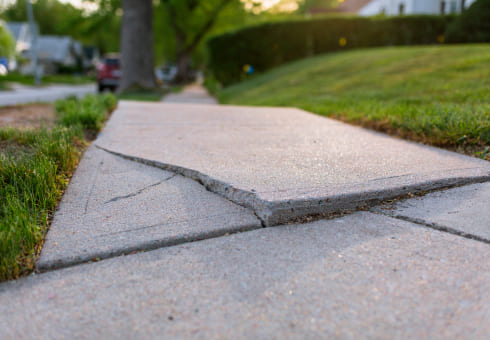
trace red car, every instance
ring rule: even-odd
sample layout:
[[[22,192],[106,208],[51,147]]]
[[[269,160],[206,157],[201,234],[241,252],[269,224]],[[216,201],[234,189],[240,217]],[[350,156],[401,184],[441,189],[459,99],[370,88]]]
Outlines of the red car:
[[[107,88],[112,91],[116,90],[119,84],[121,76],[120,58],[119,55],[114,54],[105,56],[97,66],[97,77],[98,91],[103,92]]]

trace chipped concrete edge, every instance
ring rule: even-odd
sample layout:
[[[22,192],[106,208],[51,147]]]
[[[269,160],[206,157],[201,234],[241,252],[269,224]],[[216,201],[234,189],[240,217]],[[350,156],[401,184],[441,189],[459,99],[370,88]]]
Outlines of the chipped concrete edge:
[[[453,177],[432,181],[427,181],[410,185],[395,186],[381,190],[367,190],[354,193],[323,197],[309,198],[298,200],[270,201],[260,198],[256,193],[236,188],[230,184],[213,178],[196,170],[161,162],[128,155],[107,149],[99,145],[94,145],[99,149],[122,158],[158,168],[176,173],[199,182],[209,191],[224,197],[234,203],[252,210],[261,221],[264,227],[274,226],[297,221],[308,216],[314,216],[325,217],[331,214],[340,213],[370,208],[384,201],[400,197],[410,193],[414,194],[424,192],[431,192],[436,190],[447,189],[452,187],[490,181],[490,174],[461,177]]]

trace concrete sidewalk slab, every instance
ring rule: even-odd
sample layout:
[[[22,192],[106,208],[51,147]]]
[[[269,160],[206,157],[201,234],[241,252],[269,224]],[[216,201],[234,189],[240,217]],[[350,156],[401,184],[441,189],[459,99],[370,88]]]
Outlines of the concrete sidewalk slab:
[[[208,191],[196,182],[173,173],[125,160],[109,154],[94,147],[90,147],[85,154],[56,212],[37,266],[39,270],[57,268],[99,258],[105,258],[138,250],[150,249],[203,239],[240,231],[262,228],[260,221],[250,210],[236,205],[222,197]]]
[[[388,205],[377,207],[373,210],[392,216],[405,219],[419,223],[429,225],[439,229],[446,230],[469,237],[481,240],[490,243],[490,182],[485,183],[470,185],[439,192],[435,192],[422,197],[399,201],[392,205]]]
[[[171,103],[183,103],[206,104],[218,104],[217,99],[209,95],[205,88],[197,84],[193,84],[185,87],[181,92],[177,93],[171,93],[165,96],[162,100],[162,102]]]
[[[0,284],[0,339],[63,338],[92,339],[151,338],[198,338],[269,339],[273,338],[428,339],[486,339],[490,333],[490,247],[484,243],[421,227],[411,223],[369,213],[358,213],[341,218],[302,225],[291,225],[264,229],[77,266]]]
[[[88,94],[96,94],[96,84],[90,84],[88,85],[51,85],[39,88],[34,87],[20,86],[14,91],[0,91],[0,106],[14,105],[38,102],[51,102],[71,96],[83,97]]]
[[[144,160],[152,160],[154,164],[199,180],[209,189],[256,211],[266,225],[277,225],[306,215],[323,214],[344,209],[350,209],[412,192],[436,189],[456,184],[490,180],[490,163],[450,152],[400,140],[295,109],[152,103],[121,102],[98,141],[98,145],[114,152]]]

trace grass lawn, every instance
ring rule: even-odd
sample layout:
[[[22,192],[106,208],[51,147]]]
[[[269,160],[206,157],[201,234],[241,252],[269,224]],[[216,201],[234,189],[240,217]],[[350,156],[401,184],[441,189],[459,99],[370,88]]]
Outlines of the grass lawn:
[[[435,145],[483,155],[490,142],[490,44],[445,46],[381,48],[343,52],[309,58],[280,67],[219,91],[218,96],[221,103],[243,105],[298,107],[313,112],[413,140]]]
[[[92,135],[101,128],[107,112],[116,106],[115,96],[88,96],[82,100],[70,99],[57,102],[58,123],[54,126],[48,127],[24,129],[0,128],[0,281],[16,278],[33,270],[36,257],[40,250],[50,217],[65,188],[86,144],[85,135]]]
[[[143,101],[159,102],[162,98],[164,94],[163,92],[151,91],[137,91],[135,92],[131,92],[123,93],[116,96],[120,100]]]

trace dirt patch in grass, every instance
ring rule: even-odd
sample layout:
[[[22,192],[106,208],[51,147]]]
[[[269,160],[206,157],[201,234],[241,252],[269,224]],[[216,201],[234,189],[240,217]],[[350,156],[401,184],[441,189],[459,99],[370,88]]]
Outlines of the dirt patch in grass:
[[[52,105],[48,104],[28,104],[30,105],[9,106],[0,108],[0,127],[5,127],[9,126],[19,128],[38,128],[42,126],[50,127],[54,125],[56,118],[56,114]]]

